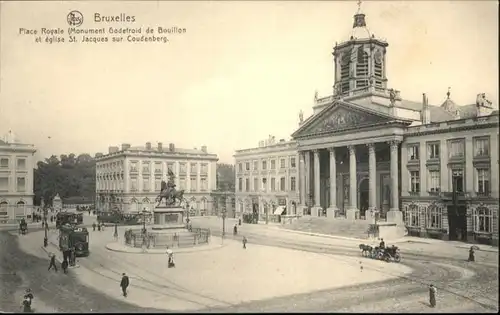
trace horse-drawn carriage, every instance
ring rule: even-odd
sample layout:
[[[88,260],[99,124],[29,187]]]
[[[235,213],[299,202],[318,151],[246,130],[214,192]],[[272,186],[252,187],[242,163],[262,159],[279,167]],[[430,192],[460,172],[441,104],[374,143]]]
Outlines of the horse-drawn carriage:
[[[28,232],[28,226],[26,221],[22,220],[19,224],[19,234],[26,235]]]
[[[393,261],[399,263],[401,259],[400,251],[398,247],[393,245],[389,247],[382,248],[378,247],[373,247],[369,245],[364,244],[360,244],[359,247],[361,249],[363,257],[368,257],[373,259],[382,260],[389,262]]]

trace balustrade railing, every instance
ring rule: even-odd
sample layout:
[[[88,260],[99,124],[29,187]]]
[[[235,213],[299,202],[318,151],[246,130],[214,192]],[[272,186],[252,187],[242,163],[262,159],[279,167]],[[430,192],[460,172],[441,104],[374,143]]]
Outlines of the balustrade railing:
[[[158,249],[175,248],[182,248],[208,244],[210,240],[211,233],[209,229],[196,228],[192,228],[191,231],[176,232],[171,234],[155,232],[148,232],[144,234],[141,229],[130,229],[125,232],[125,245],[138,248],[154,248]]]

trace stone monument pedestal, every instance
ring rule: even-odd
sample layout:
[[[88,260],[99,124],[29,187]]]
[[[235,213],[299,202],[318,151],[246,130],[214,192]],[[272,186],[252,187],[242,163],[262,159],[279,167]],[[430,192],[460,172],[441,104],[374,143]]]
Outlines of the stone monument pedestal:
[[[184,209],[179,206],[173,206],[169,207],[165,206],[156,207],[153,211],[154,224],[152,227],[153,230],[159,230],[174,229],[185,228],[184,221]]]

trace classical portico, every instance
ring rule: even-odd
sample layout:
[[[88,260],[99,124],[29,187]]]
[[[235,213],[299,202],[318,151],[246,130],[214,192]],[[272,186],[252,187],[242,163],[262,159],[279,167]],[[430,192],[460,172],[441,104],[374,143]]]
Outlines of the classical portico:
[[[311,210],[313,216],[323,215],[325,208],[328,217],[345,216],[349,221],[363,216],[370,219],[375,211],[380,211],[391,221],[401,222],[401,216],[399,210],[399,145],[403,139],[403,130],[411,122],[358,105],[342,100],[336,100],[305,122],[292,136],[297,140],[300,159],[300,191],[301,207]]]

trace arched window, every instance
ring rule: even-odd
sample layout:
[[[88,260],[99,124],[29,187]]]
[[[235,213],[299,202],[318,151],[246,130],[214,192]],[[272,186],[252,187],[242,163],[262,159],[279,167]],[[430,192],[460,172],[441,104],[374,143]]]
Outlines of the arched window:
[[[427,221],[426,228],[430,228],[441,229],[442,227],[442,208],[435,205],[430,205],[427,209]]]
[[[357,63],[356,64],[356,76],[368,76],[368,53],[362,50],[364,49],[360,47],[358,51]]]
[[[25,204],[25,202],[24,201],[21,201],[17,202],[17,205],[20,206],[24,206]]]
[[[0,202],[0,207],[8,207],[8,202],[7,201],[4,201]]]
[[[473,215],[474,223],[474,232],[479,233],[492,233],[493,229],[493,214],[491,210],[484,206],[480,206],[475,209],[474,217]]]

